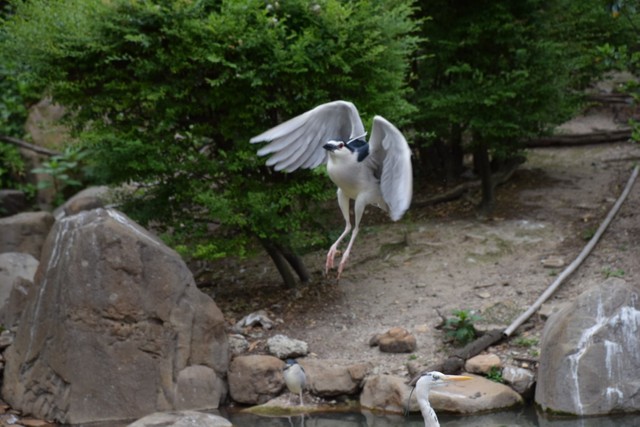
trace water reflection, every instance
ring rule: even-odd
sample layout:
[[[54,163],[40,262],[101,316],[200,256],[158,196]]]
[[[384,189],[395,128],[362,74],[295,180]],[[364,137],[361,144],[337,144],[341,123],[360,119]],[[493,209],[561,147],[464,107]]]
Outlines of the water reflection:
[[[335,413],[304,415],[299,415],[288,417],[265,417],[240,413],[232,413],[225,416],[237,427],[423,427],[424,423],[420,415],[416,414],[406,417],[395,415],[380,416],[369,413]],[[540,416],[532,409],[524,409],[520,411],[507,411],[482,415],[466,416],[454,416],[443,414],[438,416],[442,427],[635,427],[640,426],[640,415],[630,415],[615,417],[610,417],[558,419],[546,419]]]

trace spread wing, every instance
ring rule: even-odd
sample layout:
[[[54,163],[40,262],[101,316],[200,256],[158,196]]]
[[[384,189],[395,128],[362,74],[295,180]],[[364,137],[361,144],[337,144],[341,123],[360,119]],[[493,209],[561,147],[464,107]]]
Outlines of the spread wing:
[[[328,140],[346,141],[365,133],[362,121],[354,104],[344,101],[336,101],[328,103],[322,104],[267,131],[250,139],[251,143],[271,141],[268,145],[261,148],[257,153],[261,156],[272,154],[265,164],[273,166],[275,170],[283,170],[291,172],[299,168],[314,168],[327,160],[327,153],[323,146]]]
[[[374,174],[380,178],[380,184],[382,195],[389,208],[391,219],[395,221],[401,218],[410,205],[412,197],[412,179],[411,152],[405,138],[397,128],[381,116],[374,116],[369,144],[370,154],[366,160],[374,170]]]

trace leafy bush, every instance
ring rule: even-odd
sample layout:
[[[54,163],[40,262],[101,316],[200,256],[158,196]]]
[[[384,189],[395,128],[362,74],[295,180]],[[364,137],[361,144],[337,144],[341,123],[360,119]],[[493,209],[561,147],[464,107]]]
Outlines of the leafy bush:
[[[481,317],[468,310],[455,310],[453,313],[455,317],[447,318],[444,328],[446,332],[446,336],[452,339],[455,344],[462,346],[467,344],[475,339],[477,335],[474,323],[480,320]]]
[[[377,112],[400,124],[412,109],[405,98],[408,57],[417,47],[411,0],[384,1],[292,0],[277,2],[258,0],[169,1],[36,0],[17,3],[16,15],[6,23],[3,49],[20,60],[27,77],[48,88],[55,101],[70,108],[69,123],[78,138],[93,151],[99,176],[105,183],[134,183],[139,189],[126,207],[128,213],[144,224],[152,220],[171,228],[173,242],[189,253],[208,258],[245,253],[258,238],[276,241],[286,246],[303,247],[323,240],[321,221],[314,206],[335,192],[322,171],[273,174],[255,154],[256,148],[248,143],[249,137],[320,103],[340,98],[354,101],[366,118]]]

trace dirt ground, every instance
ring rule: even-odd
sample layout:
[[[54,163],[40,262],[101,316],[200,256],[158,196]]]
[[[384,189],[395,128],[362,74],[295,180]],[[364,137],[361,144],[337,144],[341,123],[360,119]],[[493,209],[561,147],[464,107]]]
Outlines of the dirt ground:
[[[400,222],[394,223],[373,212],[377,208],[369,207],[364,217],[364,224],[340,283],[322,276],[326,249],[311,254],[304,258],[314,277],[312,282],[292,290],[284,289],[272,263],[264,256],[225,265],[224,276],[210,290],[231,326],[247,314],[262,309],[277,323],[273,329],[266,331],[258,327],[247,331],[252,353],[261,352],[268,337],[281,334],[308,342],[311,357],[340,360],[349,363],[364,361],[373,363],[374,372],[406,375],[408,361],[425,366],[443,360],[452,349],[439,325],[443,316],[452,318],[454,310],[470,310],[481,316],[478,328],[505,327],[532,304],[566,266],[576,258],[620,195],[640,157],[640,147],[630,142],[573,147],[529,149],[527,162],[518,169],[507,183],[498,187],[496,209],[490,218],[479,218],[474,210],[479,194],[471,193],[460,200],[420,209],[411,209]],[[608,276],[617,276],[634,283],[640,283],[640,183],[636,183],[620,211],[589,257],[547,302],[552,306],[571,300],[589,286],[600,283]],[[511,339],[488,349],[500,355],[504,363],[535,367],[544,320],[537,313],[515,333]],[[418,348],[413,354],[389,354],[369,345],[370,337],[396,326],[404,327],[417,337]],[[620,125],[599,114],[579,118],[562,127],[561,131],[581,133],[596,128],[616,128]],[[414,199],[428,197],[416,182]],[[544,260],[556,262],[555,266],[544,266]]]

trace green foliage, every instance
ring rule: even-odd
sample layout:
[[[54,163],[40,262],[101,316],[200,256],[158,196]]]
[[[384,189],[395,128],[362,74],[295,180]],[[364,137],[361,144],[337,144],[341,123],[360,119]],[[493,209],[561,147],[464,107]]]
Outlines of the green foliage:
[[[617,268],[616,268],[607,267],[603,268],[602,273],[606,279],[607,278],[614,277],[621,278],[625,276],[625,272],[623,269]]]
[[[492,366],[486,376],[490,380],[499,383],[504,383],[504,379],[502,375],[502,371],[500,367],[496,366]]]
[[[446,336],[452,339],[456,345],[464,346],[475,339],[477,335],[474,323],[480,320],[481,317],[468,310],[456,310],[452,312],[455,317],[447,318],[444,328],[446,332]]]
[[[39,168],[35,168],[30,171],[33,173],[50,175],[50,180],[43,180],[38,183],[38,189],[54,188],[54,204],[59,205],[63,203],[65,199],[71,195],[70,191],[76,190],[83,186],[82,178],[86,176],[86,165],[84,161],[88,154],[87,151],[74,146],[68,146],[61,154],[55,155],[43,162]]]
[[[595,234],[597,230],[597,229],[593,227],[586,228],[588,229],[583,230],[582,235],[581,235],[583,240],[588,241],[592,239]]]
[[[548,37],[548,29],[552,18],[544,12],[548,1],[528,0],[519,2],[497,1],[451,2],[442,0],[425,3],[421,12],[434,18],[424,23],[424,33],[435,55],[418,62],[418,78],[415,99],[420,108],[416,118],[420,131],[434,132],[425,142],[435,139],[452,140],[452,132],[459,129],[472,136],[471,142],[479,140],[488,143],[494,156],[506,158],[515,155],[521,149],[520,142],[529,136],[537,135],[567,117],[571,110],[565,91],[570,73],[562,44]]]
[[[138,187],[123,208],[138,221],[165,224],[172,242],[184,252],[207,258],[245,254],[255,237],[276,240],[291,247],[323,242],[316,206],[335,194],[323,172],[297,171],[293,174],[273,173],[255,153],[257,148],[247,143],[250,137],[317,104],[336,99],[347,99],[356,103],[366,118],[376,112],[402,124],[413,107],[405,100],[408,57],[417,47],[411,0],[381,1],[297,0],[274,2],[260,0],[170,1],[35,0],[16,2],[16,15],[6,23],[3,48],[20,61],[24,78],[48,88],[54,100],[73,111],[67,117],[75,137],[92,150],[99,180],[113,184],[134,182]]]
[[[513,341],[516,346],[527,348],[530,348],[538,344],[539,342],[538,338],[534,337],[528,337],[520,336],[516,338]]]

